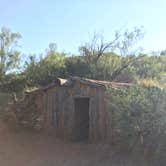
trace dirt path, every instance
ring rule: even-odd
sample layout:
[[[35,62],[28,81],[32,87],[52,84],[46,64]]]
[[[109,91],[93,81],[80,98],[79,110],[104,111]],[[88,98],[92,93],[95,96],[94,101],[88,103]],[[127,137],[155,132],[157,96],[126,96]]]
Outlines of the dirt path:
[[[42,135],[38,133],[29,133],[31,132],[25,133],[13,133],[9,132],[8,128],[0,121],[0,166],[130,166],[134,166],[138,164],[134,164],[131,160],[126,163],[126,159],[124,156],[120,158],[116,155],[112,153],[109,146],[98,145],[90,144],[66,143],[57,140],[51,136]]]

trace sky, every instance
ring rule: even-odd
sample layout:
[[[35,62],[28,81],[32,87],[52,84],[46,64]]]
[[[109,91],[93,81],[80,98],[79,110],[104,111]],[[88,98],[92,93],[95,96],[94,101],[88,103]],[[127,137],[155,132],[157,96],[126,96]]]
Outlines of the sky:
[[[96,32],[102,33],[106,41],[107,40],[111,40],[115,31],[124,27],[130,30],[134,27],[144,26],[145,36],[138,44],[143,47],[145,52],[157,51],[166,49],[166,0],[0,0],[0,27],[4,26],[10,28],[14,32],[19,32],[22,36],[20,43],[22,52],[26,54],[38,54],[44,51],[48,46],[52,42],[56,43],[59,51],[64,51],[68,53],[78,53],[78,47],[85,42],[89,41],[90,37]]]

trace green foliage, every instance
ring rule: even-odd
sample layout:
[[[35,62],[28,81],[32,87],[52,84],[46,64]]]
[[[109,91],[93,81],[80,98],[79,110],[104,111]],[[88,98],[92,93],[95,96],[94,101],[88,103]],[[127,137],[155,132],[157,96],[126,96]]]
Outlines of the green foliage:
[[[119,144],[129,148],[130,150],[134,148],[142,148],[142,150],[150,150],[156,154],[157,152],[163,150],[159,146],[164,145],[166,136],[165,130],[166,122],[166,91],[155,87],[151,88],[144,88],[140,86],[132,86],[134,87],[123,89],[109,89],[107,93],[111,93],[112,99],[112,103],[107,110],[109,113],[111,110],[111,117],[114,128],[111,130],[113,136],[114,134],[114,139],[119,137]],[[112,140],[115,142],[117,140]]]
[[[91,77],[92,73],[91,72],[90,66],[88,65],[83,57],[79,56],[74,56],[66,58],[65,65],[66,76],[67,75],[73,75],[83,77]]]
[[[30,86],[42,85],[46,85],[50,83],[55,80],[55,77],[63,76],[65,73],[65,55],[64,53],[60,53],[55,50],[55,46],[52,44],[51,44],[45,54],[43,58],[42,56],[38,62],[35,58],[35,56],[31,56],[29,62],[28,62],[24,72],[24,74],[26,77],[27,81],[27,85]]]
[[[79,47],[80,54],[85,57],[85,60],[87,64],[88,64],[91,71],[91,76],[92,78],[96,78],[96,73],[93,72],[97,72],[104,68],[105,71],[105,66],[106,62],[104,60],[104,66],[101,66],[101,58],[106,56],[108,52],[116,51],[117,52],[121,54],[121,57],[125,57],[126,58],[121,58],[121,62],[123,62],[118,65],[117,63],[113,71],[111,76],[110,76],[109,80],[115,80],[116,77],[124,70],[129,66],[133,64],[134,62],[138,60],[138,57],[134,56],[133,57],[133,53],[132,49],[133,47],[138,41],[140,39],[144,36],[144,34],[142,30],[142,26],[141,28],[136,27],[134,30],[130,31],[126,30],[122,33],[123,32],[116,32],[114,37],[113,40],[107,42],[105,41],[104,40],[103,36],[96,34],[95,34],[90,42],[86,42],[86,43]]]
[[[139,76],[141,78],[150,78],[154,79],[154,78],[158,79],[162,78],[160,77],[160,73],[165,72],[166,72],[166,57],[165,55],[161,56],[150,56],[146,55],[142,60],[137,62],[137,63],[134,64],[134,68],[137,76]]]
[[[18,67],[19,58],[20,52],[15,49],[18,45],[18,41],[21,37],[22,36],[18,33],[14,33],[12,32],[8,29],[4,27],[1,29],[0,36],[0,78],[2,78],[7,72],[11,72],[12,71],[17,67]]]
[[[24,75],[22,74],[9,74],[5,76],[1,82],[0,87],[0,91],[2,92],[11,93],[15,92],[13,93],[19,93],[23,91],[26,86],[26,79]]]
[[[35,87],[43,85],[46,85],[51,82],[54,81],[55,77],[64,77],[68,75],[73,75],[97,79],[114,81],[127,82],[135,82],[141,80],[155,80],[165,88],[166,56],[164,51],[158,56],[153,55],[153,56],[139,54],[137,57],[135,51],[133,55],[133,47],[144,35],[142,28],[135,28],[131,31],[127,30],[115,33],[114,39],[110,41],[105,41],[103,36],[95,34],[91,41],[84,44],[80,47],[80,55],[73,55],[72,57],[68,57],[65,53],[61,53],[56,50],[57,46],[53,43],[50,44],[49,47],[40,57],[35,55],[29,57],[28,61],[26,58],[26,64],[18,75],[18,65],[20,61],[20,53],[15,49],[18,45],[18,41],[21,36],[19,33],[14,33],[6,28],[2,28],[0,35],[0,42],[1,46],[0,51],[0,85],[1,89],[9,90],[14,91],[20,90],[20,91],[26,87]],[[114,53],[113,51],[118,52]]]

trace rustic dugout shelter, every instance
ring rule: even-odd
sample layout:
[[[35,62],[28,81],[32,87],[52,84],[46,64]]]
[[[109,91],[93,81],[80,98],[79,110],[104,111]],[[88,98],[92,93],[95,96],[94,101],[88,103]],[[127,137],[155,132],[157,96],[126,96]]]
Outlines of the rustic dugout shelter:
[[[108,133],[108,117],[106,109],[106,104],[107,100],[111,100],[111,96],[108,96],[105,92],[107,87],[114,86],[114,87],[121,86],[129,86],[129,84],[121,83],[114,83],[106,81],[93,80],[84,78],[76,77],[70,77],[67,79],[56,78],[54,82],[48,86],[37,89],[26,93],[25,97],[21,104],[17,103],[15,106],[16,112],[20,112],[25,109],[30,112],[36,111],[36,117],[40,122],[42,129],[53,132],[56,136],[62,138],[66,140],[81,141],[87,141],[95,142],[99,141],[106,140]]]

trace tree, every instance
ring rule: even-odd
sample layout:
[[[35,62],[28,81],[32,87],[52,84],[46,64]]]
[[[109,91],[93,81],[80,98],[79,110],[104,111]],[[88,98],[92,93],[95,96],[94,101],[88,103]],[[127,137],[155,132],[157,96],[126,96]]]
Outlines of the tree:
[[[90,77],[91,73],[89,66],[86,62],[84,58],[85,57],[79,56],[74,56],[66,58],[65,63],[66,76],[67,75],[71,75],[83,77]]]
[[[53,43],[52,42],[49,46],[49,47],[44,54],[45,55],[38,60],[34,58],[36,57],[34,56],[30,56],[29,63],[28,61],[25,69],[24,72],[25,76],[26,74],[27,85],[30,86],[46,85],[49,83],[50,83],[55,80],[55,77],[61,76],[62,78],[65,73],[65,53],[60,53],[56,51],[56,45]]]
[[[79,48],[81,55],[85,56],[86,61],[89,65],[92,71],[91,73],[93,73],[99,71],[100,65],[100,59],[104,56],[110,51],[114,51],[121,54],[121,59],[122,63],[114,69],[114,71],[110,77],[111,78],[108,79],[113,80],[125,69],[139,59],[139,58],[135,56],[135,53],[131,53],[131,49],[137,42],[139,40],[144,36],[144,33],[143,33],[141,28],[134,28],[134,30],[129,32],[128,30],[125,30],[124,33],[118,32],[115,33],[115,36],[113,40],[108,42],[104,41],[104,39],[102,35],[100,35],[94,34],[93,38],[92,38],[91,42],[85,44]],[[105,64],[109,61],[108,60],[106,57],[105,60],[108,61],[103,63]],[[93,74],[92,77],[95,77]],[[104,71],[106,71],[105,68]],[[127,58],[122,58],[125,57]]]
[[[139,49],[137,48],[134,52],[132,49],[135,44],[142,38],[143,38],[144,34],[142,30],[142,28],[139,28],[135,27],[133,31],[129,31],[127,30],[121,35],[121,39],[117,42],[115,49],[116,50],[119,52],[122,57],[120,66],[117,67],[112,74],[110,78],[110,80],[115,80],[118,75],[124,70],[130,66],[134,65],[136,63],[144,57],[144,55],[139,53]],[[136,53],[139,54],[139,56],[136,56]]]
[[[7,72],[10,72],[16,68],[17,66],[18,65],[20,52],[16,50],[16,48],[18,45],[18,41],[21,37],[22,36],[18,33],[14,33],[10,31],[10,29],[3,27],[2,29],[1,27],[0,38],[0,78],[1,78],[6,75]]]
[[[115,35],[115,39],[114,40],[109,42],[105,42],[103,36],[95,33],[90,43],[85,43],[83,46],[79,47],[79,52],[80,50],[81,55],[85,56],[88,63],[92,63],[96,65],[97,65],[98,60],[103,56],[105,52],[109,50],[114,48],[117,40],[120,38],[120,34],[116,33]]]

